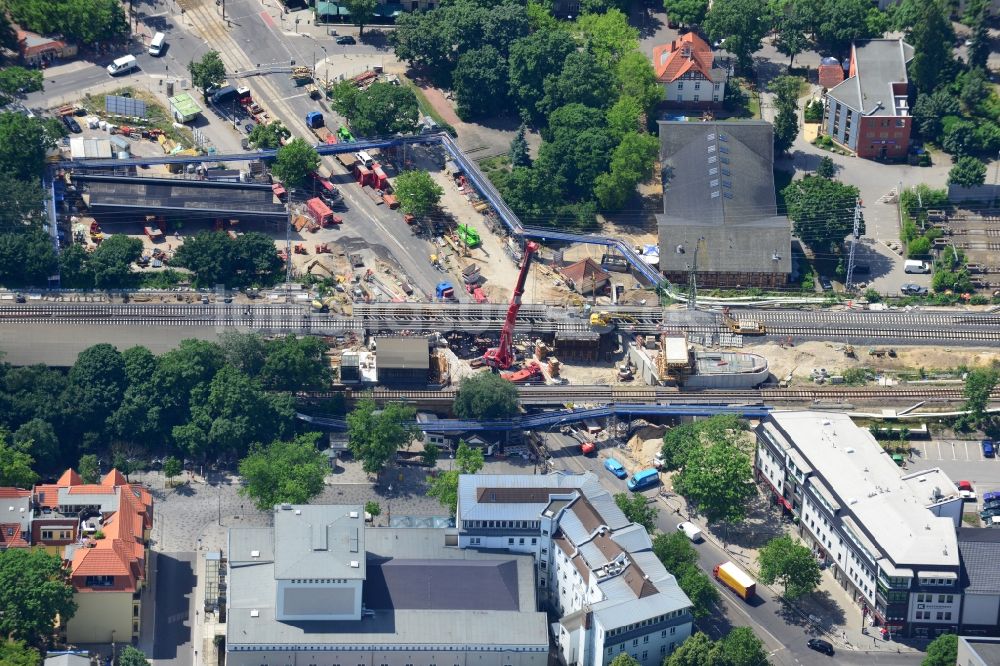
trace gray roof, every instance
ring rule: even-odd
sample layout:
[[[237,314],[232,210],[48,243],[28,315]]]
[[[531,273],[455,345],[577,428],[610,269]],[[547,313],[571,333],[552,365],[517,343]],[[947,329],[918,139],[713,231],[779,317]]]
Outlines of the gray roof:
[[[407,369],[430,369],[428,340],[423,337],[401,337],[386,337],[377,339],[376,356],[377,367],[382,368]]]
[[[899,39],[875,39],[856,43],[852,47],[852,57],[855,74],[828,91],[827,95],[847,106],[867,115],[871,114],[891,116],[897,115],[896,107],[893,101],[895,96],[892,87],[894,83],[908,83],[906,67],[913,57],[914,52],[913,47]]]
[[[45,658],[44,663],[45,666],[92,666],[89,657],[76,654],[63,654]]]
[[[458,516],[463,520],[536,520],[548,506],[548,501],[536,503],[479,503],[476,498],[480,487],[516,488],[548,488],[561,490],[560,496],[573,496],[589,477],[596,479],[594,475],[589,473],[584,475],[555,473],[544,475],[462,475],[459,480],[458,499]]]
[[[652,548],[652,543],[648,533],[641,525],[636,524],[632,524],[624,528],[616,531],[611,536],[612,540],[614,541],[625,550],[630,552],[648,550]]]
[[[1000,530],[995,528],[959,528],[957,537],[962,566],[962,583],[967,593],[996,594],[1000,589]]]
[[[79,492],[79,486],[58,488],[58,498],[59,506],[99,506],[99,510],[103,513],[109,513],[117,511],[119,506],[119,490],[116,486],[112,492],[107,492],[89,493]],[[69,492],[75,488],[78,492]]]
[[[362,506],[344,505],[283,505],[274,510],[274,574],[277,579],[317,578],[365,579],[364,513]]]
[[[974,637],[968,636],[960,636],[959,639],[960,644],[964,644],[967,650],[982,661],[977,662],[969,661],[965,663],[969,666],[973,666],[977,663],[992,665],[1000,664],[1000,639],[991,637],[978,636]],[[959,652],[962,653],[962,647],[959,647]]]
[[[283,645],[306,651],[312,646],[339,646],[348,647],[389,645],[468,646],[507,646],[547,650],[546,615],[536,611],[533,560],[530,555],[461,549],[445,546],[448,529],[368,528],[365,536],[368,578],[363,587],[363,604],[372,613],[358,621],[327,621],[283,622],[275,619],[276,584],[273,563],[244,564],[230,569],[227,645]]]
[[[666,272],[683,272],[690,268],[699,239],[704,238],[704,246],[698,256],[699,272],[791,272],[791,224],[786,217],[777,214],[773,175],[773,127],[764,121],[702,122],[660,121],[661,157],[664,173],[664,214],[657,215],[661,247],[659,268]]]
[[[287,214],[284,205],[276,201],[270,186],[185,179],[128,177],[124,176],[102,176],[90,174],[74,174],[74,179],[85,184],[89,195],[89,207],[96,213],[111,213],[132,210],[165,211],[179,211],[192,215],[210,213],[233,215],[243,214],[257,217],[286,218]]]
[[[228,556],[230,563],[234,565],[245,562],[258,562],[262,561],[274,562],[273,529],[269,528],[234,528],[229,530],[229,537]],[[256,557],[251,556],[254,552],[258,553]]]

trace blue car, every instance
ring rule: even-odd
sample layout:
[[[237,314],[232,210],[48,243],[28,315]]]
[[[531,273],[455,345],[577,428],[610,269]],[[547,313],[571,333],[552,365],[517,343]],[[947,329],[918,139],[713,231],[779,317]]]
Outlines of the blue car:
[[[988,439],[984,439],[982,442],[982,447],[983,455],[988,458],[991,458],[995,456],[995,449],[992,440]]]
[[[627,478],[628,474],[622,464],[614,458],[607,458],[604,463],[604,467],[618,478],[623,479]]]

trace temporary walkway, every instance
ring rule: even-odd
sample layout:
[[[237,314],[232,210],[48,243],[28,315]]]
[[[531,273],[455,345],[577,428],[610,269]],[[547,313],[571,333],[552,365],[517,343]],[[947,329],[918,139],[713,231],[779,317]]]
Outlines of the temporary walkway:
[[[614,404],[606,406],[560,410],[528,415],[506,420],[488,421],[478,421],[455,419],[439,419],[423,422],[414,422],[410,424],[425,432],[446,433],[481,431],[501,431],[542,429],[592,419],[611,417],[658,416],[697,416],[708,417],[720,414],[731,414],[747,418],[764,419],[773,408],[765,405],[752,405],[748,406],[712,404],[685,405],[657,404]],[[335,430],[347,429],[346,419],[313,416],[297,413],[297,418],[313,425]]]

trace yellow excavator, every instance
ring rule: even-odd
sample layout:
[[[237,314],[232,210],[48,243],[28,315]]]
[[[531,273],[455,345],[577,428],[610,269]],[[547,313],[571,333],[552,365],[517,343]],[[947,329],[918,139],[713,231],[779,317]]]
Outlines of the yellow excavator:
[[[606,327],[614,324],[618,322],[623,322],[636,323],[636,319],[628,315],[621,314],[604,311],[600,311],[591,313],[589,321],[592,327]]]

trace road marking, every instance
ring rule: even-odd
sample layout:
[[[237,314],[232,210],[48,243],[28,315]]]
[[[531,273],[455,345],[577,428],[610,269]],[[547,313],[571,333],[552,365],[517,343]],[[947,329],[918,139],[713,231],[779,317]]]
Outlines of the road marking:
[[[299,98],[308,96],[308,93],[301,93],[293,95],[278,98],[283,101],[287,100]]]
[[[937,456],[936,460],[942,460],[944,459],[942,455],[941,446],[941,444],[939,440],[937,443],[936,441],[937,447]]]
[[[952,460],[957,460],[957,449],[956,444],[955,442],[951,442],[952,448],[952,456],[953,456]]]
[[[274,20],[267,11],[262,11],[258,14],[262,19],[268,26],[272,28],[276,28],[276,24],[275,24]]]
[[[971,458],[970,453],[968,447],[968,441],[964,441],[965,459],[971,462]]]

